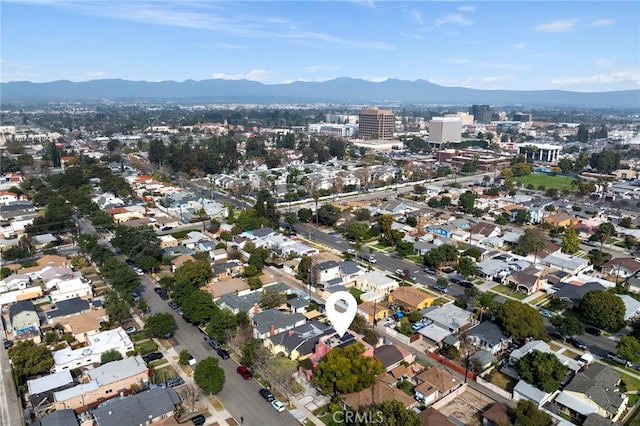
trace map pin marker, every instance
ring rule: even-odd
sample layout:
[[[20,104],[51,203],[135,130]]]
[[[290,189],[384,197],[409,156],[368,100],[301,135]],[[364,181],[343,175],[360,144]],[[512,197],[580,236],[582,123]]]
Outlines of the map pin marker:
[[[330,295],[326,302],[326,314],[335,330],[336,330],[340,337],[342,337],[352,323],[357,311],[357,301],[351,293],[343,291],[339,291]],[[335,305],[340,301],[346,302],[346,311],[342,312],[337,310]]]

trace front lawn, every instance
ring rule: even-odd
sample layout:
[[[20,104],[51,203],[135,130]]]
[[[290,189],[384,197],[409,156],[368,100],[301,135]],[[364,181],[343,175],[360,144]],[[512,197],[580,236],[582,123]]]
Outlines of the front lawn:
[[[525,299],[528,295],[514,291],[513,289],[507,286],[503,285],[499,285],[494,287],[489,291],[491,291],[514,298],[514,299],[521,300]]]
[[[404,380],[403,380],[396,386],[400,389],[408,395],[408,396],[413,397],[414,393],[414,390],[416,386],[411,383],[411,382]]]
[[[138,354],[143,355],[153,352],[157,351],[158,347],[156,343],[151,340],[146,340],[148,341],[145,341],[135,345],[135,350]]]

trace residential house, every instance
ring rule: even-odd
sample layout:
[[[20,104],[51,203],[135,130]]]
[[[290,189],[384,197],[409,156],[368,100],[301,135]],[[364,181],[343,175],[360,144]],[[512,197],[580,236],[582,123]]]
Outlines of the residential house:
[[[56,289],[51,290],[49,294],[51,301],[55,303],[59,301],[78,297],[83,298],[93,298],[93,287],[91,281],[82,277],[76,277],[69,280],[61,281],[56,284]]]
[[[382,304],[375,302],[363,302],[358,305],[357,313],[365,318],[368,323],[372,324],[375,322],[381,321],[388,317],[390,313],[389,309]]]
[[[159,235],[158,238],[160,243],[160,247],[161,249],[165,249],[173,247],[177,247],[179,245],[179,241],[174,237],[171,235]]]
[[[615,258],[610,260],[602,265],[603,271],[607,271],[611,275],[622,278],[627,278],[632,276],[639,272],[640,272],[640,262],[633,258]]]
[[[171,261],[171,264],[172,272],[174,272],[181,266],[185,263],[189,261],[195,261],[195,257],[194,259],[191,255],[182,254],[184,255],[180,255]]]
[[[405,407],[410,408],[417,405],[416,401],[401,390],[395,387],[392,387],[378,380],[374,384],[371,388],[365,389],[359,392],[350,393],[341,395],[340,399],[345,409],[350,409],[356,411],[361,409],[370,407],[374,402],[377,404],[390,401],[398,401]]]
[[[479,349],[485,350],[495,355],[501,351],[507,348],[511,340],[503,334],[498,324],[492,321],[486,321],[469,330],[466,334],[466,341],[473,346]]]
[[[102,308],[102,302],[98,300],[91,302],[87,300],[77,297],[60,301],[50,307],[50,309],[45,312],[46,320],[47,324],[54,324],[68,317],[79,315],[94,309]]]
[[[593,267],[589,263],[589,259],[577,256],[570,255],[559,252],[548,256],[542,259],[542,264],[563,272],[565,272],[574,275],[585,272]]]
[[[314,353],[308,358],[312,361],[314,366],[317,367],[322,358],[323,358],[333,349],[337,347],[343,348],[357,343],[361,344],[365,349],[362,356],[373,357],[374,351],[373,346],[362,340],[362,336],[349,330],[342,335],[341,337],[336,333],[322,336],[319,340],[315,348]]]
[[[75,413],[73,410],[61,410],[59,411],[55,411],[37,420],[32,424],[35,426],[77,426],[79,423]]]
[[[254,338],[264,339],[268,336],[272,336],[278,333],[289,330],[302,325],[306,323],[306,318],[301,313],[296,313],[288,315],[276,309],[268,309],[254,315],[252,319],[254,328],[253,332]]]
[[[125,358],[128,352],[133,350],[134,346],[128,334],[120,327],[112,330],[108,330],[92,336],[87,336],[87,345],[77,349],[66,348],[52,353],[54,361],[53,371],[58,372],[66,370],[70,370],[92,364],[101,362],[101,355],[107,351],[116,350]]]
[[[601,283],[594,281],[579,285],[568,283],[559,283],[554,286],[557,290],[552,296],[560,299],[569,307],[578,306],[587,292],[596,290],[601,291],[607,289]]]
[[[497,281],[501,281],[503,275],[506,276],[509,270],[509,266],[507,262],[503,260],[499,259],[487,259],[475,264],[480,269],[480,276],[487,278],[495,279]]]
[[[450,333],[459,333],[464,331],[477,324],[477,322],[474,318],[473,313],[458,307],[452,303],[448,303],[441,306],[432,306],[423,310],[422,313],[424,318],[428,319],[433,324],[446,330]]]
[[[242,272],[243,268],[242,264],[236,260],[232,260],[227,262],[219,264],[212,265],[213,278],[215,279],[222,280],[228,277],[239,277]]]
[[[201,289],[210,293],[215,301],[216,300],[225,295],[235,294],[238,295],[243,295],[248,293],[252,290],[246,280],[241,278],[229,278],[215,282],[210,283],[201,288]]]
[[[19,200],[18,194],[17,194],[13,192],[5,191],[0,191],[0,204],[5,205],[16,202]],[[26,202],[26,197],[25,200]]]
[[[318,343],[323,337],[335,334],[335,330],[329,325],[316,321],[311,320],[304,324],[282,332],[264,338],[264,344],[270,351],[274,355],[281,354],[285,355],[293,360],[299,360],[307,358],[313,354]]]
[[[375,270],[366,273],[363,275],[356,278],[355,287],[364,292],[374,292],[385,297],[393,291],[399,288],[399,283],[394,279],[389,277],[380,271]]]
[[[298,296],[287,300],[286,305],[288,310],[293,313],[299,313],[304,314],[306,311],[306,309],[310,302],[307,298]]]
[[[211,251],[210,253],[210,257],[213,261],[215,263],[226,263],[228,259],[228,254],[226,249],[224,248],[219,248],[221,249],[216,249]]]
[[[626,409],[628,396],[619,390],[621,377],[611,366],[595,363],[588,368],[575,375],[555,400],[556,404],[563,406],[563,411],[575,418],[583,418],[593,413],[614,421],[619,420]]]
[[[79,342],[86,343],[88,336],[92,336],[97,334],[101,331],[103,324],[109,320],[109,317],[106,310],[102,307],[93,307],[93,308],[78,315],[70,316],[59,320],[58,323],[65,332],[69,333]]]
[[[393,215],[398,214],[404,214],[409,211],[415,210],[401,199],[393,199],[382,203],[378,208],[378,212],[381,214],[389,214]]]
[[[25,300],[12,304],[9,308],[10,331],[12,332],[14,339],[25,339],[39,336],[40,330],[40,321],[33,302],[29,300]]]
[[[421,411],[418,415],[421,420],[423,426],[456,426],[457,424],[452,421],[446,416],[436,409],[432,407],[430,407],[425,410]]]
[[[515,367],[520,359],[532,351],[538,351],[544,353],[552,354],[565,366],[574,373],[581,370],[583,363],[579,362],[575,359],[567,356],[561,353],[557,353],[551,350],[550,346],[546,342],[539,340],[531,340],[531,341],[519,348],[515,349],[509,355],[508,364]]]
[[[422,372],[414,378],[419,383],[414,390],[414,398],[424,404],[430,404],[450,394],[462,386],[463,382],[455,376],[441,368],[437,367],[433,367]]]
[[[575,222],[577,222],[577,217],[570,215],[565,212],[558,212],[558,213],[550,215],[542,219],[544,222],[549,224],[553,227],[569,227]]]
[[[384,369],[388,372],[395,369],[403,362],[411,364],[415,361],[415,355],[396,345],[392,344],[382,345],[374,349],[373,357],[379,361],[380,361]]]
[[[509,408],[505,404],[499,403],[495,403],[487,410],[482,413],[483,421],[482,426],[497,426],[509,424],[510,421],[509,416]]]
[[[147,365],[139,355],[110,362],[95,368],[90,367],[84,370],[84,379],[80,385],[63,390],[54,393],[54,406],[56,410],[68,409],[79,410],[99,403],[119,395],[120,392],[129,392],[133,389],[141,389],[148,384],[149,372]]]
[[[27,388],[30,402],[35,412],[46,411],[54,401],[53,394],[58,391],[70,388],[76,386],[76,385],[69,369],[62,372],[49,374],[36,379],[28,380],[27,383]]]
[[[10,291],[23,290],[31,286],[31,276],[24,274],[13,274],[0,281],[0,293],[4,293]]]
[[[518,401],[522,399],[531,401],[535,404],[537,408],[540,408],[546,403],[550,400],[553,395],[552,393],[547,393],[524,381],[525,380],[520,380],[513,389],[512,393],[512,397],[514,401]]]
[[[177,393],[172,388],[167,388],[157,387],[144,392],[139,393],[123,398],[114,399],[107,404],[91,410],[90,411],[94,418],[94,426],[114,426],[154,424],[173,417],[176,413],[176,407],[181,401]]]
[[[544,279],[540,277],[545,272],[532,266],[521,272],[517,271],[512,272],[511,275],[506,278],[506,283],[514,288],[518,292],[529,295],[538,292],[544,284]]]
[[[432,305],[435,298],[432,294],[423,291],[415,287],[399,287],[391,293],[390,297],[393,303],[399,306],[400,309],[405,312],[410,312],[423,309]]]
[[[637,317],[640,312],[640,302],[634,298],[628,295],[620,295],[620,294],[616,296],[618,296],[623,302],[625,306],[625,313],[624,317],[625,321],[630,321]]]
[[[331,280],[342,277],[341,272],[341,264],[333,260],[329,260],[316,264],[312,264],[310,273],[313,277],[314,281],[320,285],[325,283]]]

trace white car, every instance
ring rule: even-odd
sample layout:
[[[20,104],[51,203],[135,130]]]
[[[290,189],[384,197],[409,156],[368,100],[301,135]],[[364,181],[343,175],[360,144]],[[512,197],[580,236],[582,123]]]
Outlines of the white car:
[[[271,402],[272,407],[278,412],[283,412],[285,409],[285,407],[283,403],[276,399]]]
[[[142,276],[144,275],[144,273],[141,269],[137,268],[134,268],[134,271],[137,275]]]
[[[136,327],[132,327],[134,326],[130,327],[129,327],[124,330],[127,334],[132,334],[136,332],[137,331]]]

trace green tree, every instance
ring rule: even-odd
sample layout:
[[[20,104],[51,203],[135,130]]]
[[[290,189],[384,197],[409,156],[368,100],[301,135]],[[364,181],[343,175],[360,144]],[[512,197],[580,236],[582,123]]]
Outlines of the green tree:
[[[620,340],[616,347],[617,353],[622,358],[635,363],[640,361],[640,343],[635,337],[629,336],[623,336]]]
[[[518,373],[522,379],[547,393],[550,393],[559,388],[560,382],[565,379],[567,372],[567,367],[561,363],[557,357],[552,353],[547,353],[535,350],[528,353],[519,360],[517,366]]]
[[[527,224],[531,222],[531,215],[529,211],[525,209],[518,209],[515,216],[514,222],[520,225],[524,225]]]
[[[210,281],[212,277],[212,270],[210,264],[205,261],[197,261],[188,261],[175,270],[174,277],[176,285],[188,284],[190,286],[194,288],[198,288]]]
[[[264,290],[260,296],[258,303],[262,309],[268,309],[275,308],[282,305],[286,302],[287,298],[286,294],[276,289],[266,288],[268,289]]]
[[[109,316],[110,321],[115,323],[120,324],[127,320],[130,316],[130,310],[129,305],[126,300],[120,297],[117,292],[112,290],[107,293],[105,297],[105,307],[106,311]]]
[[[407,241],[402,240],[397,243],[396,247],[396,251],[399,256],[403,257],[407,257],[414,254],[414,244],[411,243]]]
[[[318,223],[323,226],[330,227],[334,225],[338,220],[340,218],[341,212],[339,208],[330,204],[325,204],[318,209]]]
[[[375,383],[377,375],[381,374],[383,370],[381,363],[377,359],[363,355],[364,348],[361,344],[357,343],[343,348],[335,348],[328,353],[320,362],[314,378],[314,384],[320,388],[324,394],[329,394],[333,395],[345,393],[357,392],[370,387]]]
[[[367,221],[371,218],[371,214],[368,208],[361,208],[357,210],[356,210],[355,214],[356,220],[360,221],[362,222]]]
[[[184,366],[188,364],[190,358],[190,354],[187,349],[182,349],[179,354],[179,363]]]
[[[185,320],[186,320],[195,324],[205,324],[213,318],[219,309],[213,300],[211,294],[203,290],[193,290],[184,297],[179,298],[173,297],[180,304]]]
[[[550,415],[538,409],[534,403],[526,398],[519,400],[515,409],[511,415],[513,426],[551,426],[553,423],[552,419]]]
[[[625,307],[623,301],[616,294],[603,290],[592,290],[585,294],[580,304],[579,309],[582,316],[585,322],[596,327],[614,332],[619,330],[624,324]]]
[[[595,250],[590,250],[588,254],[590,262],[596,267],[600,267],[600,266],[608,261],[612,258],[612,255],[609,253],[594,249]]]
[[[105,364],[110,362],[122,360],[123,358],[121,354],[118,350],[113,349],[102,353],[101,358],[101,364]]]
[[[220,367],[216,358],[208,357],[203,360],[196,366],[194,374],[194,380],[203,391],[209,395],[217,394],[222,390],[225,380],[225,375],[224,370]]]
[[[299,262],[296,277],[297,278],[307,284],[311,283],[310,282],[310,275],[309,275],[311,267],[313,261],[310,256],[304,256]]]
[[[174,330],[176,326],[176,322],[174,316],[170,313],[159,313],[148,317],[146,323],[145,328],[150,336],[158,337],[162,337],[170,333]]]
[[[53,365],[53,358],[46,346],[36,345],[31,339],[17,342],[9,351],[9,357],[12,361],[13,368],[18,386],[24,386],[27,380],[43,374],[48,374],[50,369]]]
[[[300,221],[305,223],[309,223],[313,217],[313,212],[311,209],[307,208],[300,208],[297,214],[298,218]]]
[[[633,228],[633,223],[631,217],[627,216],[625,216],[619,221],[619,225],[625,228],[629,229]]]
[[[368,235],[370,226],[364,222],[360,222],[354,221],[349,224],[347,230],[347,236],[352,239],[358,242],[362,241],[366,239]]]
[[[615,228],[612,224],[608,222],[603,222],[599,227],[595,234],[591,237],[596,241],[600,242],[601,246],[600,248],[602,251],[603,244],[611,237],[615,234]]]
[[[572,227],[565,230],[564,235],[562,239],[562,252],[569,254],[576,254],[579,250],[579,246],[580,242],[576,231]]]
[[[562,158],[558,163],[558,166],[561,170],[563,174],[567,174],[573,171],[573,163],[570,159],[566,158]]]
[[[537,252],[541,250],[545,247],[546,242],[546,238],[543,232],[536,228],[528,228],[520,238],[514,252],[521,255],[526,255],[533,252],[533,253]]]
[[[225,309],[218,309],[210,321],[206,329],[207,335],[215,338],[222,343],[227,342],[229,335],[234,334],[238,327],[237,317],[229,309],[223,308]]]
[[[478,275],[480,271],[474,260],[469,257],[463,256],[459,260],[457,271],[466,278],[473,276]]]
[[[476,194],[470,191],[467,191],[459,196],[458,204],[465,213],[469,213],[473,211],[475,204]]]
[[[585,330],[584,324],[580,320],[573,316],[566,316],[556,315],[549,320],[559,333],[564,336],[569,336],[580,335],[584,334]]]
[[[355,422],[350,424],[361,426],[371,425],[371,419],[377,424],[388,426],[422,426],[423,422],[415,411],[408,409],[405,405],[398,401],[387,401],[373,405],[368,408],[361,410],[361,416],[355,416]],[[336,420],[339,420],[337,413]]]
[[[535,339],[543,339],[546,335],[546,329],[544,325],[543,318],[536,309],[528,305],[512,300],[508,300],[497,310],[497,317],[503,328],[505,334],[517,341],[521,341],[528,337],[532,337]]]

